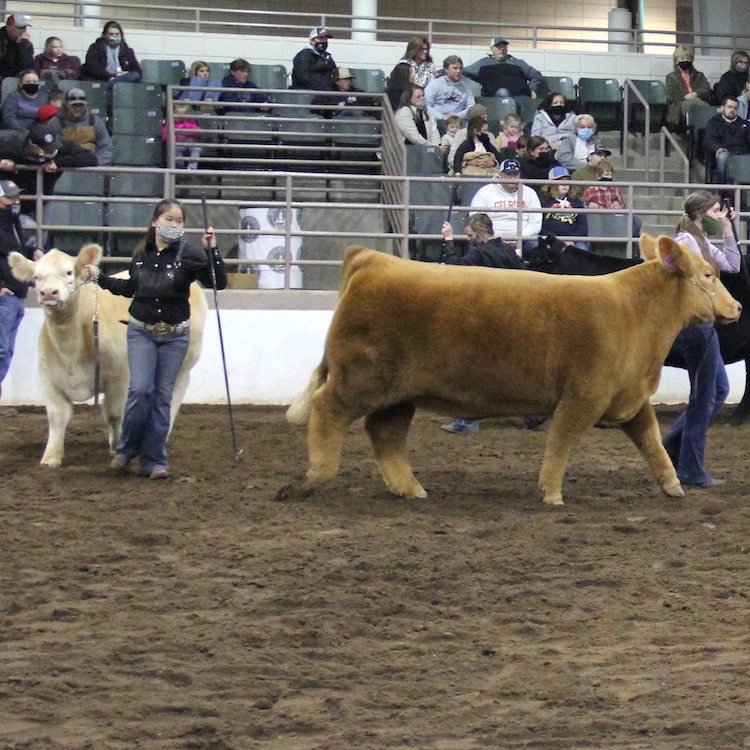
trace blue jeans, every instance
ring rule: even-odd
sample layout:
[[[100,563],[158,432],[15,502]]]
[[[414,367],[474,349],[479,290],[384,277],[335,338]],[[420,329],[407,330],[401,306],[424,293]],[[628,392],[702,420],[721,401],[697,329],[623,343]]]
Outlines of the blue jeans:
[[[189,343],[189,331],[163,337],[129,323],[127,334],[130,381],[120,440],[115,455],[128,461],[140,454],[140,471],[145,477],[157,469],[168,469],[166,442],[170,424],[172,394],[177,376],[185,358]]]
[[[709,480],[710,476],[703,467],[707,430],[723,404],[729,392],[729,385],[724,363],[721,357],[717,334],[712,324],[702,324],[684,329],[678,336],[672,348],[672,353],[682,357],[686,365],[690,381],[690,393],[687,407],[664,437],[663,444],[674,464],[680,481],[687,483],[701,483]]]
[[[126,73],[116,76],[107,83],[108,91],[111,91],[115,84],[123,82],[141,82],[141,74],[135,71],[131,71]]]
[[[5,294],[0,297],[0,395],[3,381],[9,370],[14,351],[16,337],[19,326],[24,315],[24,301],[15,295]]]

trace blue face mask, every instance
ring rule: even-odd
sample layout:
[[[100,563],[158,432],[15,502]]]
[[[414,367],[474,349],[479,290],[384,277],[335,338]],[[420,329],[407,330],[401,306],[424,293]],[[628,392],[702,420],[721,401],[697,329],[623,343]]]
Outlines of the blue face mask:
[[[593,129],[588,127],[584,127],[579,129],[577,134],[580,139],[585,140],[590,139],[593,135]]]

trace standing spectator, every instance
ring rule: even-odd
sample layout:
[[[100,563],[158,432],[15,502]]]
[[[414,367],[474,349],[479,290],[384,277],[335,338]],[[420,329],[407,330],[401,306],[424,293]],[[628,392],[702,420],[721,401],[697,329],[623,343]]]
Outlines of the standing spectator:
[[[196,248],[184,241],[184,211],[177,201],[166,199],[156,205],[146,237],[134,248],[129,278],[121,279],[101,274],[98,266],[86,266],[87,277],[112,293],[132,298],[127,334],[130,381],[120,437],[110,468],[124,473],[135,458],[140,457],[140,474],[153,480],[167,478],[169,469],[166,441],[169,430],[171,401],[176,379],[188,349],[190,338],[190,283],[196,280],[213,289],[211,267],[213,263],[217,289],[226,288],[227,279],[224,264],[216,248],[216,238],[212,228],[207,228],[201,242],[203,249]]]
[[[40,83],[38,75],[32,70],[27,70],[20,75],[18,80],[17,89],[9,93],[2,102],[2,124],[5,129],[14,130],[26,130],[37,121],[37,113],[40,107],[48,103],[48,97],[46,93],[40,90]]]
[[[712,93],[710,84],[703,73],[694,68],[694,50],[690,45],[676,45],[673,55],[673,71],[668,74],[665,79],[665,96],[668,107],[667,122],[672,125],[684,124],[686,111],[695,106],[701,106],[705,103],[709,103]]]
[[[49,126],[52,131],[68,140],[78,144],[96,155],[98,166],[111,166],[113,149],[112,140],[102,119],[88,110],[86,93],[81,88],[73,88],[66,93],[64,106],[58,114],[49,121]]]
[[[545,98],[540,108],[535,114],[532,122],[530,134],[534,136],[541,136],[547,140],[552,151],[557,151],[560,140],[565,136],[573,132],[576,114],[569,107],[564,96],[558,92],[550,92]]]
[[[232,61],[230,65],[229,73],[221,82],[221,86],[226,90],[219,92],[218,101],[223,102],[246,104],[252,103],[261,104],[268,102],[266,95],[258,91],[258,86],[250,79],[251,67],[246,60],[239,58]],[[253,107],[222,106],[218,109],[220,114],[225,114],[237,112],[249,115],[257,109]]]
[[[716,170],[716,183],[726,183],[726,170],[729,156],[733,154],[745,154],[750,152],[750,122],[739,117],[738,113],[739,103],[736,97],[726,96],[723,102],[721,111],[708,121],[705,132],[705,146],[708,152],[712,154],[715,160]]]
[[[514,57],[508,53],[509,42],[502,37],[496,37],[491,42],[489,57],[476,62],[464,69],[464,75],[479,83],[482,88],[482,96],[497,97],[511,96],[515,101],[519,112],[525,100],[537,98],[539,90],[543,84],[542,74],[522,60]]]
[[[13,250],[26,254],[26,250],[22,241],[18,216],[20,189],[12,180],[4,179],[0,181],[0,398],[2,394],[2,383],[9,370],[14,351],[17,332],[24,314],[24,302],[29,288],[28,284],[19,281],[13,276],[8,263],[8,257]],[[16,409],[7,405],[0,405],[0,418],[16,415]]]
[[[40,79],[49,79],[55,87],[62,80],[76,80],[80,79],[81,67],[80,59],[76,56],[67,55],[63,49],[63,44],[60,38],[52,36],[46,39],[44,52],[35,57],[33,67]]]
[[[444,75],[433,80],[425,87],[425,95],[428,106],[439,115],[441,119],[447,120],[450,116],[457,115],[462,119],[467,118],[468,108],[475,104],[474,94],[462,83],[463,63],[460,57],[453,55],[446,58],[443,63]]]
[[[673,463],[681,483],[706,488],[724,484],[724,480],[715,479],[704,469],[705,448],[708,428],[718,413],[729,392],[729,383],[719,347],[718,338],[713,322],[686,327],[677,337],[670,353],[682,358],[687,368],[690,382],[690,395],[686,409],[664,436],[663,444]],[[677,227],[676,241],[688,247],[711,264],[715,270],[735,273],[740,270],[741,257],[731,222],[735,212],[721,207],[718,195],[703,190],[690,194],[684,204],[684,213]],[[720,248],[708,241],[708,225],[717,225],[722,231],[724,245]]]
[[[316,27],[311,30],[309,36],[309,46],[297,53],[293,60],[292,77],[292,88],[322,91],[329,91],[334,90],[333,80],[337,66],[328,49],[328,40],[333,37],[324,27]]]
[[[750,82],[750,57],[745,50],[736,50],[731,57],[729,70],[724,73],[714,87],[714,103],[719,104],[723,104],[724,100],[728,95],[737,98],[743,95],[748,89]]]
[[[385,91],[394,114],[400,105],[400,101],[404,91],[408,86],[414,83],[414,72],[410,65],[406,63],[398,63],[394,68],[386,82]]]
[[[180,84],[184,86],[198,87],[219,86],[220,83],[211,79],[211,70],[209,65],[203,61],[195,61],[191,65],[186,78],[182,79]],[[204,91],[197,90],[193,91],[185,91],[181,92],[178,98],[182,100],[186,100],[196,102],[210,102],[216,100],[219,92],[215,91]]]
[[[33,68],[34,60],[34,48],[27,28],[32,26],[30,16],[20,13],[16,13],[7,18],[6,26],[0,28],[0,79],[18,75],[23,71]]]
[[[142,76],[142,72],[134,51],[126,44],[122,27],[117,21],[109,21],[104,25],[102,34],[88,49],[84,65],[82,69],[82,79],[106,81],[110,90],[118,82],[139,82]]]
[[[178,158],[175,164],[176,168],[180,169],[185,168],[192,170],[199,168],[196,160],[200,158],[201,152],[201,141],[200,126],[196,119],[189,116],[190,110],[190,103],[175,100],[173,104],[174,118],[174,135],[175,153]],[[162,129],[162,141],[168,142],[167,122],[165,122]],[[186,165],[185,159],[189,159]]]
[[[588,164],[588,155],[593,152],[597,144],[595,136],[597,126],[593,117],[589,114],[580,114],[575,118],[573,131],[568,135],[563,136],[559,141],[556,156],[557,161],[570,170],[575,170]]]
[[[401,104],[396,113],[396,122],[405,138],[407,144],[440,146],[441,152],[447,151],[446,147],[440,145],[440,138],[434,114],[430,114],[425,101],[424,91],[420,86],[410,85],[402,94]]]
[[[491,139],[487,132],[488,124],[481,115],[477,115],[470,120],[467,127],[467,137],[461,145],[457,149],[452,167],[455,175],[461,174],[464,156],[469,153],[483,152],[492,154],[496,160],[496,165],[502,161],[500,154],[493,144]]]
[[[492,221],[494,235],[502,238],[521,255],[520,250],[517,246],[519,208],[541,208],[539,197],[531,187],[520,185],[520,165],[518,159],[506,159],[500,165],[500,175],[498,180],[484,186],[478,190],[471,202],[472,213],[486,212]],[[542,212],[521,212],[521,234],[528,239],[523,240],[524,249],[534,247],[542,225]]]
[[[542,186],[540,198],[542,206],[553,210],[544,214],[542,225],[541,234],[546,235],[551,234],[561,239],[569,246],[574,246],[584,249],[588,249],[588,243],[583,240],[568,240],[567,237],[584,237],[588,235],[588,222],[586,214],[574,209],[584,209],[583,202],[578,198],[569,196],[570,186],[559,181],[570,181],[570,174],[566,167],[560,166],[554,166],[548,173],[549,184]]]
[[[413,82],[424,89],[438,74],[430,54],[430,43],[425,37],[419,36],[415,36],[408,42],[406,52],[400,62],[409,64],[413,71],[414,75]]]

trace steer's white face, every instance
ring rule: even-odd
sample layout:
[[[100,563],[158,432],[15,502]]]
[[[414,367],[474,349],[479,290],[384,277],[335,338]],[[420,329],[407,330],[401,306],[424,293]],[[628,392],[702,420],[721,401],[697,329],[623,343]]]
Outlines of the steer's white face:
[[[35,263],[33,282],[39,304],[48,307],[55,307],[64,306],[75,291],[77,286],[75,259],[63,252],[56,250],[52,250]]]

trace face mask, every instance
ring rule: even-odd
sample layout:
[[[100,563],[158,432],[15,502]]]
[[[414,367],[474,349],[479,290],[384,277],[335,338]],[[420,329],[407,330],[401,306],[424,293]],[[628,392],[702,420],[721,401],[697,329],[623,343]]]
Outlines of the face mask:
[[[106,39],[106,44],[110,47],[114,48],[120,45],[122,40],[120,36],[110,37]]]
[[[184,227],[176,227],[160,225],[156,225],[155,229],[158,236],[166,242],[171,243],[182,238],[184,234]]]
[[[686,71],[690,70],[691,66],[692,68],[692,63],[689,61],[680,61],[679,63],[678,61],[678,66],[681,70]]]
[[[564,115],[567,109],[565,105],[557,105],[550,107],[550,113],[554,116],[560,116]]]
[[[736,66],[736,71],[741,74],[744,74],[748,72],[748,64],[742,63],[741,63]]]
[[[602,176],[598,178],[600,182],[601,181],[613,181],[613,177],[609,176]]]
[[[323,53],[327,50],[328,45],[327,41],[325,41],[315,42],[314,47],[318,52],[322,54]]]
[[[579,129],[577,134],[580,139],[585,140],[590,139],[593,135],[593,129],[588,127],[584,127]]]
[[[549,152],[543,152],[538,154],[534,161],[541,165],[545,165],[549,163],[550,156]]]
[[[426,102],[422,101],[417,103],[413,106],[418,110],[421,111],[425,110],[426,106]]]
[[[39,84],[23,84],[21,88],[27,94],[32,96],[37,94],[39,90]]]
[[[721,231],[721,222],[711,217],[706,216],[701,219],[701,223],[705,233],[710,236],[718,235]]]

